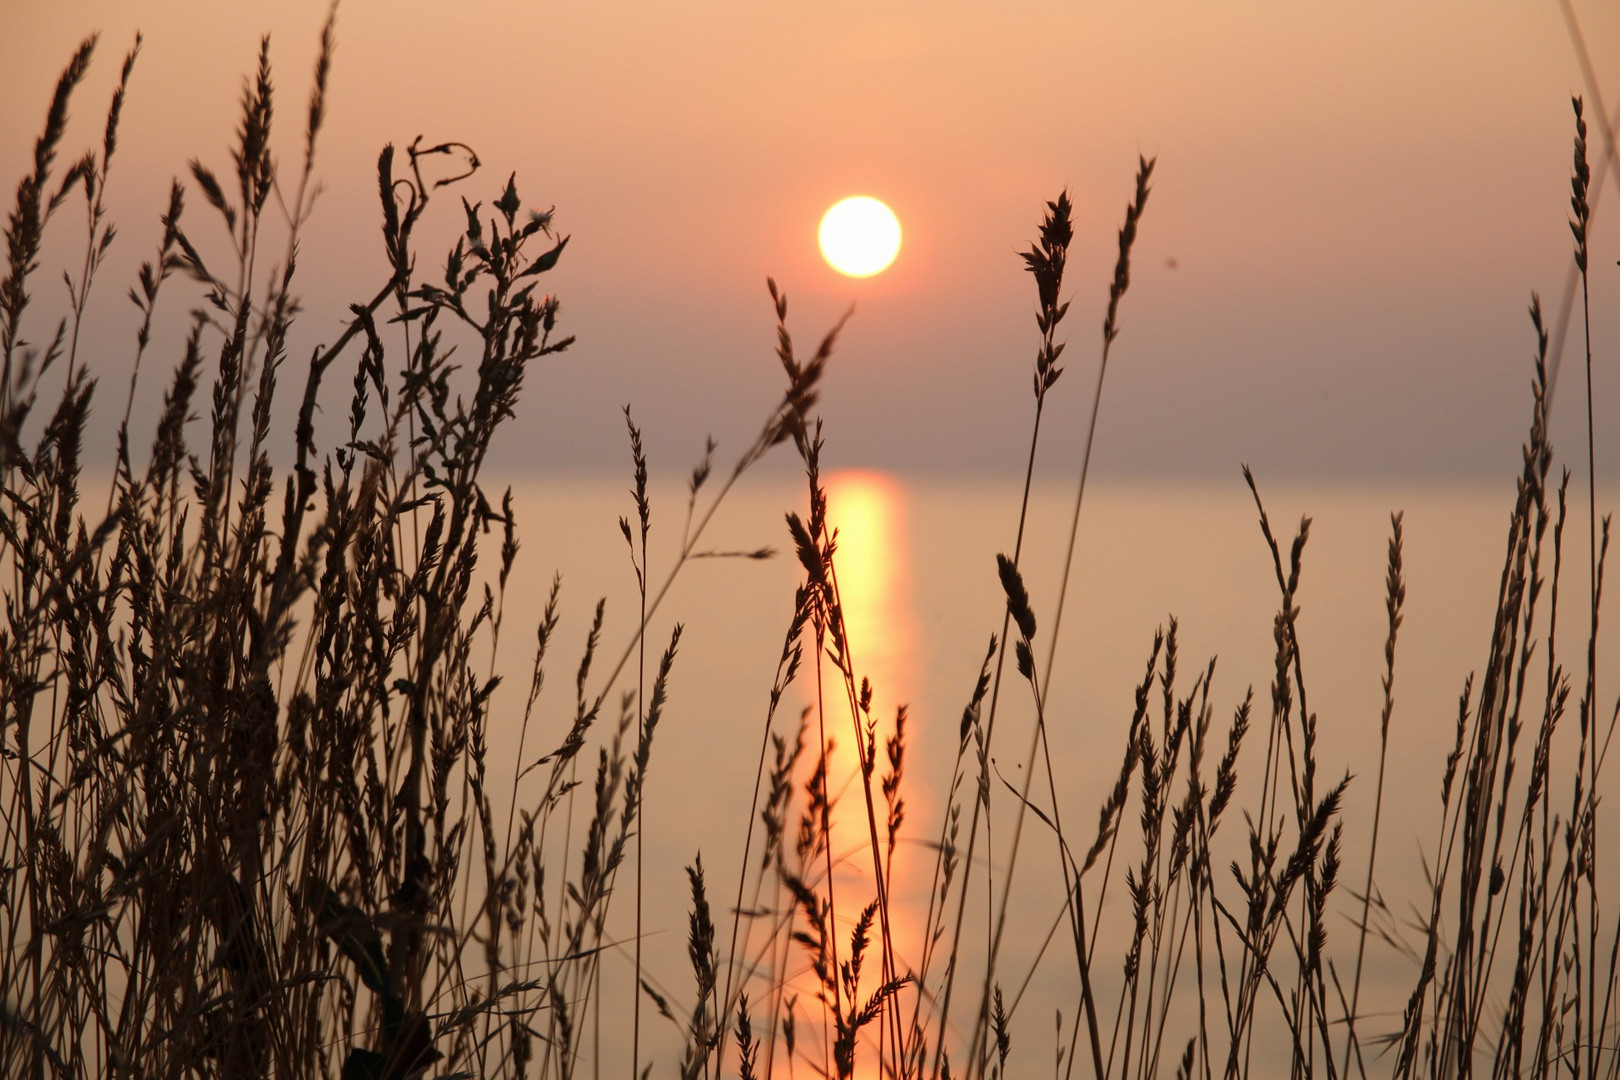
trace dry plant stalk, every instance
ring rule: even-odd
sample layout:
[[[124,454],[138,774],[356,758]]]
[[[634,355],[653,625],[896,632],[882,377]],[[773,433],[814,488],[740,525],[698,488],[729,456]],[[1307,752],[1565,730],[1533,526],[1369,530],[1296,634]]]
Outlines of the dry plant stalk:
[[[459,142],[383,149],[376,173],[387,273],[309,360],[290,404],[275,411],[299,308],[294,285],[335,38],[328,20],[304,119],[298,182],[282,186],[272,151],[275,95],[267,40],[246,85],[227,171],[195,161],[168,197],[159,246],[129,293],[141,316],[108,502],[86,503],[80,461],[95,385],[83,334],[99,269],[116,233],[104,200],[139,41],[124,60],[98,147],[58,170],[70,102],[97,45],[88,39],[65,68],[5,227],[8,261],[0,292],[0,571],[5,574],[0,691],[0,1075],[23,1077],[569,1077],[600,1069],[600,1025],[629,1023],[633,1080],[643,1074],[641,994],[679,1033],[681,1077],[869,1076],[995,1080],[1026,1070],[1026,994],[1043,964],[1064,965],[1053,1074],[1110,1080],[1363,1076],[1612,1078],[1619,936],[1598,897],[1603,755],[1616,720],[1597,699],[1597,638],[1609,521],[1596,517],[1592,412],[1588,410],[1590,565],[1580,694],[1558,648],[1569,473],[1555,480],[1547,434],[1547,332],[1536,300],[1533,400],[1485,665],[1463,688],[1418,927],[1403,938],[1379,885],[1378,843],[1405,581],[1400,514],[1391,518],[1378,785],[1370,823],[1342,819],[1350,778],[1320,763],[1299,623],[1310,518],[1280,538],[1246,469],[1278,594],[1269,700],[1245,692],[1221,735],[1215,662],[1182,676],[1177,622],[1155,633],[1124,722],[1114,784],[1074,805],[1046,736],[1071,708],[1049,696],[1065,587],[1046,631],[1020,557],[1041,414],[1062,370],[1063,277],[1073,236],[1067,193],[1048,204],[1025,262],[1037,284],[1035,410],[1016,542],[996,567],[1007,604],[962,712],[914,956],[897,939],[896,865],[907,858],[908,712],[877,718],[845,616],[814,406],[842,321],[807,359],[794,351],[784,293],[771,281],[784,395],[714,489],[714,443],[691,474],[685,522],[669,568],[653,573],[648,457],[628,408],[635,517],[621,519],[639,595],[633,632],[613,663],[599,601],[559,709],[544,692],[560,634],[560,583],[538,615],[530,680],[516,708],[486,666],[501,632],[519,535],[513,494],[485,491],[481,470],[535,363],[566,348],[555,298],[538,290],[569,242],[506,181],[488,204],[461,200],[463,226],[434,274],[421,274],[419,229],[442,189],[474,182],[482,163]],[[809,499],[786,523],[802,575],[768,695],[731,911],[715,912],[701,859],[687,873],[689,1000],[660,988],[642,954],[644,892],[641,825],[655,736],[676,695],[680,625],[649,655],[652,620],[736,480],[780,443],[797,449]],[[180,276],[200,291],[144,463],[131,447],[131,408],[160,307]],[[1048,944],[1062,930],[1073,962],[1003,945],[1024,822],[1050,835]],[[62,318],[38,332],[32,285],[56,213],[82,197],[87,231]],[[1091,432],[1153,169],[1140,160],[1110,285]],[[635,877],[631,1019],[620,1022],[603,986],[617,976],[612,903],[626,863]],[[1413,979],[1402,1001],[1373,1003],[1361,992],[1368,944],[1408,949]],[[492,801],[488,733],[496,709],[522,716],[509,805]],[[1002,780],[992,758],[998,714],[1029,722],[1023,787]],[[1591,205],[1579,98],[1571,221],[1584,284]],[[314,416],[340,371],[351,371],[342,441],[320,446]],[[1372,834],[1359,895],[1338,888],[1347,831]],[[291,415],[293,466],[272,463],[271,430]],[[848,812],[866,827],[856,851],[837,850],[835,820]],[[1030,706],[999,697],[1008,645]],[[811,706],[795,716],[790,689],[805,670],[818,676]],[[850,788],[833,775],[840,740],[856,748]],[[957,981],[979,990],[970,1016],[951,1019]],[[215,219],[205,233],[184,216],[188,195]]]

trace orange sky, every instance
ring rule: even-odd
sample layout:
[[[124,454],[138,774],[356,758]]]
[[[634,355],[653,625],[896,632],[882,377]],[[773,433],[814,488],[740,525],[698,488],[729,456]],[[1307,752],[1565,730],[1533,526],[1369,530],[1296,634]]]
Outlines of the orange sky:
[[[1532,287],[1556,306],[1568,266],[1569,93],[1586,89],[1557,3],[1287,3],[726,3],[347,2],[339,12],[337,54],[319,171],[328,189],[303,248],[304,354],[383,278],[372,171],[382,143],[457,138],[475,146],[487,169],[465,194],[491,200],[511,170],[530,204],[552,206],[573,241],[551,283],[579,345],[530,382],[525,426],[498,448],[507,463],[617,468],[625,457],[618,406],[633,401],[654,453],[675,468],[697,455],[706,431],[740,447],[778,392],[765,274],[774,274],[792,298],[791,324],[808,347],[850,302],[857,304],[824,395],[831,464],[927,471],[1015,468],[1027,440],[1034,290],[1015,253],[1032,237],[1042,203],[1068,185],[1078,208],[1069,279],[1069,376],[1054,399],[1047,467],[1067,473],[1083,428],[1117,229],[1138,152],[1160,157],[1098,436],[1100,475],[1235,473],[1238,462],[1303,477],[1498,475],[1513,467],[1525,420],[1531,335],[1523,311]],[[76,106],[70,151],[94,141],[119,60],[138,26],[146,33],[113,184],[121,237],[102,287],[101,370],[123,373],[133,329],[121,294],[154,244],[167,181],[194,155],[223,170],[240,87],[263,30],[272,33],[285,169],[296,168],[301,119],[324,3],[0,2],[0,179],[9,191],[22,171],[56,74],[83,33],[104,31],[97,62]],[[836,277],[816,255],[815,226],[827,204],[856,191],[885,198],[903,220],[906,247],[890,272],[862,283]],[[1617,235],[1601,205],[1593,233],[1599,356],[1615,357],[1620,336]],[[1609,109],[1620,103],[1620,6],[1576,0]],[[456,206],[447,199],[422,265],[435,265],[454,236]],[[1598,377],[1599,414],[1620,415],[1620,375],[1611,363]],[[57,268],[47,264],[35,294],[55,301]],[[194,197],[189,220],[201,243],[212,227]],[[65,238],[81,228],[70,206],[56,226]]]

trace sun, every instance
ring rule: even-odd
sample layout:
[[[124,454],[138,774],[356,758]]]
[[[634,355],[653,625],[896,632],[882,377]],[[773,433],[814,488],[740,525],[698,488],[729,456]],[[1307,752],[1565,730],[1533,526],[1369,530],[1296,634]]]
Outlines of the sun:
[[[828,264],[840,273],[851,277],[864,278],[880,273],[891,265],[899,251],[901,240],[901,225],[892,210],[878,199],[863,195],[845,198],[832,206],[822,218],[819,229],[820,249]]]

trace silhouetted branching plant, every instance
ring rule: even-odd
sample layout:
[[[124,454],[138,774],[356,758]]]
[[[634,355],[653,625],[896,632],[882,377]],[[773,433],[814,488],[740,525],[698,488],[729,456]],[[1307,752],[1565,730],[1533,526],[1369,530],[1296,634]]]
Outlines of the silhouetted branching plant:
[[[102,200],[134,50],[123,67],[101,149],[53,176],[71,97],[96,45],[87,40],[63,75],[7,228],[0,488],[7,619],[0,650],[3,722],[0,1071],[9,1076],[264,1076],[573,1075],[582,1054],[580,1015],[594,1008],[607,912],[629,840],[637,834],[654,733],[668,693],[680,627],[638,693],[610,699],[624,664],[593,680],[604,621],[600,603],[577,672],[571,722],[548,752],[527,749],[559,620],[555,585],[540,619],[513,780],[522,800],[498,811],[490,802],[488,731],[499,680],[480,671],[501,627],[519,538],[512,495],[487,492],[480,477],[496,432],[511,420],[532,365],[566,348],[555,297],[540,290],[569,242],[506,181],[490,204],[461,199],[462,229],[436,271],[424,274],[418,230],[443,189],[473,183],[481,162],[461,143],[384,148],[376,166],[387,271],[331,343],[314,348],[293,406],[292,468],[278,477],[269,444],[296,316],[296,253],[313,201],[312,175],[334,38],[327,22],[304,132],[297,188],[284,189],[271,148],[275,100],[267,39],[246,87],[228,174],[195,160],[170,197],[159,254],[138,273],[139,361],[166,285],[177,272],[199,284],[205,304],[192,316],[143,472],[132,452],[127,403],[107,512],[95,517],[79,498],[80,450],[94,388],[78,335],[93,281],[114,235]],[[82,191],[90,228],[81,276],[70,280],[70,312],[41,348],[26,336],[43,235],[55,212]],[[802,426],[827,355],[803,367],[724,487]],[[341,362],[352,369],[346,438],[320,448],[313,416]],[[183,218],[187,190],[200,194],[223,228],[198,232]],[[673,575],[693,553],[724,489],[690,522]],[[48,372],[66,367],[58,402],[31,438]],[[646,571],[645,466],[636,443],[642,537],[637,573]],[[206,439],[194,439],[192,412],[204,405]],[[275,230],[284,232],[284,258],[269,266]],[[709,469],[692,477],[694,505]]]
[[[456,237],[431,271],[421,238],[430,208],[482,182],[481,161],[460,142],[384,147],[376,167],[384,271],[299,368],[297,276],[334,41],[328,20],[302,128],[297,184],[281,182],[268,40],[245,87],[228,170],[195,161],[170,190],[157,251],[129,292],[140,319],[107,502],[86,503],[81,458],[96,387],[88,344],[94,286],[116,234],[105,198],[138,41],[123,63],[99,147],[58,169],[70,103],[96,48],[87,40],[62,73],[5,228],[8,266],[0,287],[0,566],[0,1075],[23,1077],[569,1077],[602,1070],[602,1026],[628,1047],[633,1080],[670,1067],[686,1078],[798,1076],[997,1080],[1031,1069],[1026,1019],[1037,970],[1060,984],[1053,1074],[1109,1080],[1390,1076],[1615,1078],[1616,926],[1600,900],[1602,767],[1617,715],[1598,700],[1598,629],[1609,525],[1597,516],[1588,340],[1588,566],[1583,671],[1569,671],[1558,621],[1570,474],[1555,477],[1548,428],[1547,332],[1535,300],[1532,407],[1484,666],[1463,685],[1416,928],[1401,930],[1378,884],[1386,755],[1399,734],[1395,671],[1407,587],[1401,514],[1391,516],[1378,770],[1370,822],[1343,820],[1350,775],[1322,761],[1300,622],[1311,519],[1279,534],[1245,468],[1277,590],[1269,692],[1222,706],[1215,661],[1183,674],[1177,621],[1156,632],[1124,719],[1112,786],[1077,792],[1048,735],[1068,710],[1049,693],[1101,394],[1155,163],[1140,159],[1119,235],[1062,585],[1046,600],[1021,561],[1042,416],[1061,374],[1072,209],[1066,193],[1049,203],[1024,263],[1036,281],[1035,404],[1017,534],[995,566],[1006,609],[966,697],[935,835],[911,844],[909,712],[878,716],[846,613],[815,403],[842,321],[806,357],[794,349],[783,291],[769,282],[786,391],[717,484],[712,440],[691,475],[675,558],[655,573],[648,452],[627,406],[635,515],[622,518],[638,607],[623,651],[605,653],[606,602],[597,603],[560,704],[544,692],[560,643],[561,581],[539,607],[528,683],[516,695],[491,673],[520,539],[514,495],[486,490],[483,466],[539,363],[570,346],[545,283],[568,247],[550,212],[526,210],[515,177],[451,208]],[[801,575],[765,708],[733,902],[717,911],[700,856],[677,891],[643,879],[642,823],[656,736],[679,688],[680,623],[648,653],[652,622],[739,477],[784,442],[803,462],[808,501],[785,522]],[[197,290],[144,461],[131,445],[136,387],[176,277]],[[654,978],[643,958],[647,900],[684,892],[690,999]],[[87,232],[54,327],[33,300],[47,227],[82,198]],[[1401,1001],[1367,1004],[1366,954],[1382,940],[1405,951],[1412,979]],[[1583,286],[1591,211],[1583,107],[1577,98],[1571,222]],[[1029,723],[1023,783],[1004,780],[995,759],[997,724]],[[643,1062],[643,1001],[681,1040],[678,1061]],[[321,445],[314,415],[343,378],[349,406],[339,442]],[[624,871],[633,875],[633,941],[618,941],[609,918]],[[1015,894],[1047,903],[1049,930],[1008,930]],[[1050,861],[1044,878],[1016,874],[1027,824]],[[897,881],[922,851],[923,911],[907,911]],[[512,717],[517,749],[509,762],[490,750],[492,717]],[[1346,836],[1368,828],[1366,868],[1344,866]],[[290,467],[277,467],[272,434],[291,417]],[[605,988],[623,955],[632,1003]],[[201,197],[210,220],[194,227],[185,205]]]

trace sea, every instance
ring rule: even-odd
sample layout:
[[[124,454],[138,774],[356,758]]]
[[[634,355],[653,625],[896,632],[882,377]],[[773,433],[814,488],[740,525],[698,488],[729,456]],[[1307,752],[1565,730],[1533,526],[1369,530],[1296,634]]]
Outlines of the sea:
[[[889,884],[902,967],[921,952],[943,815],[958,805],[960,854],[981,775],[991,794],[990,839],[976,843],[961,965],[981,972],[989,924],[985,883],[1007,891],[1008,930],[998,966],[1017,1044],[1041,1073],[1069,1046],[1078,991],[1073,947],[1056,927],[1063,903],[1055,824],[1083,851],[1119,769],[1137,693],[1159,634],[1175,637],[1177,700],[1197,690],[1209,716],[1206,785],[1241,703],[1251,699],[1252,728],[1238,758],[1239,788],[1216,856],[1248,863],[1248,827],[1264,828],[1257,802],[1276,667],[1279,574],[1255,498],[1239,476],[1228,483],[1092,483],[1076,518],[1073,481],[1036,481],[1020,526],[1020,478],[916,478],[854,469],[823,476],[852,667],[868,684],[878,773],[898,710],[905,708],[904,817]],[[687,868],[701,859],[718,922],[728,927],[745,844],[759,845],[755,781],[763,742],[772,732],[792,739],[804,714],[811,747],[830,739],[842,934],[875,891],[866,859],[868,836],[847,691],[807,635],[803,669],[767,728],[771,693],[803,570],[785,519],[809,514],[805,480],[745,478],[716,504],[713,478],[692,498],[684,483],[653,484],[647,564],[627,545],[620,518],[639,529],[628,477],[516,476],[486,480],[492,496],[511,486],[522,547],[506,590],[499,648],[490,665],[508,681],[491,714],[492,759],[520,766],[555,745],[572,715],[578,662],[598,599],[606,600],[602,643],[587,684],[615,699],[651,676],[676,624],[682,628],[647,779],[643,828],[644,976],[673,1000],[690,999]],[[1315,718],[1316,791],[1345,779],[1341,880],[1329,907],[1329,948],[1348,983],[1365,889],[1375,801],[1381,799],[1372,922],[1361,1001],[1363,1032],[1395,1029],[1414,980],[1442,832],[1442,776],[1457,733],[1460,697],[1488,657],[1515,492],[1510,480],[1474,485],[1262,485],[1259,492],[1286,574],[1296,536],[1305,535],[1294,601],[1305,706]],[[970,744],[964,777],[953,790],[964,711],[1008,607],[997,556],[1016,561],[1036,619],[1033,655],[1045,719],[1045,751],[1034,751],[1035,689],[1007,655],[983,770]],[[1584,492],[1573,492],[1564,537],[1556,656],[1574,687],[1554,761],[1572,761],[1576,706],[1585,680],[1589,551]],[[1107,890],[1099,866],[1085,880],[1097,913],[1098,968],[1116,980],[1131,925],[1123,867],[1134,839],[1141,794],[1133,786]],[[522,690],[530,685],[534,626],[555,579],[562,619],[548,651],[546,689],[518,754]],[[1399,515],[1404,596],[1394,654],[1387,748],[1382,739],[1393,515]],[[622,1011],[634,978],[621,907],[603,967],[604,1011]],[[1616,633],[1602,630],[1597,649],[1598,726],[1607,736],[1620,683]],[[1547,674],[1545,640],[1530,665],[1527,716],[1533,730]],[[792,957],[767,973],[813,1000],[806,959]],[[653,1054],[674,1054],[680,1038],[664,1020],[644,1020]],[[978,990],[968,977],[949,1026],[955,1038]],[[656,603],[641,651],[639,571]],[[1162,680],[1151,691],[1147,713],[1158,741],[1164,709]],[[1009,869],[1016,810],[1030,791],[1016,865]],[[615,1037],[595,1049],[611,1073],[626,1050]],[[599,681],[626,654],[629,660],[611,691]],[[1178,1027],[1163,1053],[1179,1054],[1187,1033]],[[1611,799],[1599,822],[1613,836]],[[1236,894],[1223,863],[1218,886]]]

